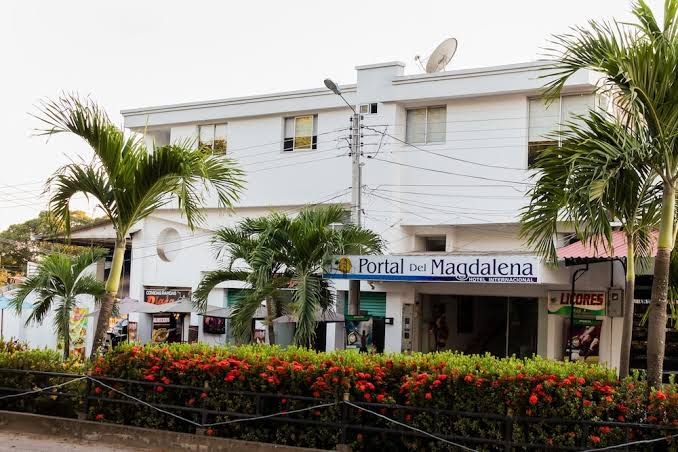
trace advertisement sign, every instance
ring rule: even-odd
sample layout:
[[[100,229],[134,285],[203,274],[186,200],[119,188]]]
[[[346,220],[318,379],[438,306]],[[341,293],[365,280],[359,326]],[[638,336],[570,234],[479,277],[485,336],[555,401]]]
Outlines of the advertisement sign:
[[[75,307],[71,312],[69,325],[70,347],[70,354],[74,356],[79,355],[83,358],[85,357],[86,349],[86,338],[88,322],[89,317],[86,316],[89,312],[89,309],[85,307]],[[59,341],[57,348],[59,349],[63,349],[63,341]]]
[[[161,304],[173,303],[181,299],[191,298],[191,289],[170,289],[144,289],[144,301],[147,303],[160,305]]]
[[[373,331],[372,318],[368,316],[345,316],[346,340],[346,349],[357,349],[363,353],[374,352],[373,337]]]
[[[582,291],[576,290],[574,296],[575,314],[586,314],[590,316],[601,316],[605,315],[605,311],[607,298],[607,292],[603,290],[599,291]],[[569,316],[571,308],[571,291],[550,291],[548,295],[548,310],[549,314],[553,314]]]
[[[539,259],[534,256],[425,256],[421,255],[403,256],[374,255],[374,256],[334,256],[329,267],[324,275],[325,278],[381,281],[454,282],[504,283],[539,283]]]
[[[575,319],[572,331],[572,361],[599,362],[599,350],[602,321],[591,319]],[[566,336],[569,332],[569,328],[565,328]],[[565,342],[567,350],[569,342],[567,339]],[[569,356],[569,351],[566,350],[565,356]]]

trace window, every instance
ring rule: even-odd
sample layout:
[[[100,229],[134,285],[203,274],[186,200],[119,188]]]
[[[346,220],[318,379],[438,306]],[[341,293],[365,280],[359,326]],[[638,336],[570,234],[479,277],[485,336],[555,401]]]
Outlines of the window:
[[[198,144],[200,149],[208,150],[215,154],[225,154],[227,149],[227,124],[211,124],[207,125],[199,125],[199,140]]]
[[[285,133],[283,150],[285,151],[317,149],[317,115],[305,115],[295,117],[285,118]]]
[[[406,121],[406,139],[408,143],[432,143],[445,142],[446,138],[446,117],[447,119],[446,107],[431,107],[408,110]]]
[[[548,104],[541,98],[529,99],[528,161],[528,165],[533,164],[539,153],[548,147],[558,144],[558,132],[562,129],[562,125],[577,121],[577,116],[585,114],[594,104],[594,98],[592,94],[562,96]]]
[[[424,237],[424,250],[428,252],[446,252],[446,236],[442,235],[443,236],[432,236]]]
[[[371,103],[369,104],[361,104],[360,107],[360,113],[363,114],[377,114],[378,108],[378,104],[376,103]]]

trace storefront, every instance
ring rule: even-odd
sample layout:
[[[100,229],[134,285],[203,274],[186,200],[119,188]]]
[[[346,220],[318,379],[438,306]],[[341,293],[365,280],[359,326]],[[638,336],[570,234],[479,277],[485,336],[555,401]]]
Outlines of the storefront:
[[[622,297],[623,273],[620,265],[616,271],[608,261],[592,267],[578,281],[578,288],[573,299],[575,306],[575,321],[570,329],[570,301],[572,276],[578,267],[571,268],[562,264],[557,268],[548,267],[538,257],[529,255],[404,255],[400,256],[337,256],[326,276],[336,280],[341,292],[340,301],[345,299],[346,280],[361,279],[362,291],[383,294],[385,308],[381,316],[369,316],[375,319],[384,319],[385,351],[428,351],[449,350],[478,354],[489,353],[498,357],[511,356],[526,357],[536,354],[555,359],[569,358],[568,344],[572,343],[573,359],[601,360],[613,366],[617,364],[621,329],[621,319],[618,312],[607,311],[610,292],[619,303]],[[361,292],[361,311],[365,297]],[[352,342],[359,341],[355,333]]]

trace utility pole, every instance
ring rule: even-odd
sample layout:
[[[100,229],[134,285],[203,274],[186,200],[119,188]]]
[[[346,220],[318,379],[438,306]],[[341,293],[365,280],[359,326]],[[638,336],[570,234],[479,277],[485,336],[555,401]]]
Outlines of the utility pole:
[[[352,169],[352,193],[351,202],[352,222],[356,225],[361,226],[361,221],[362,208],[361,201],[362,180],[361,153],[361,137],[362,133],[361,126],[361,113],[354,111],[351,121],[351,147]],[[360,280],[349,280],[349,307],[348,311],[349,315],[360,315]]]
[[[362,209],[361,202],[362,179],[361,176],[361,135],[361,116],[358,110],[344,98],[338,86],[330,79],[324,79],[325,86],[342,99],[349,107],[353,111],[353,115],[351,119],[351,147],[352,169],[352,177],[351,220],[353,224],[360,226]],[[360,280],[349,280],[348,311],[348,315],[359,315],[360,297]]]

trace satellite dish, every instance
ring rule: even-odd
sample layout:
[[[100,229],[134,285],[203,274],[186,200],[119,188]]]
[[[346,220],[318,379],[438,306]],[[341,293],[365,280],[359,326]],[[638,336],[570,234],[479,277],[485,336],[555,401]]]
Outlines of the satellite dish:
[[[454,38],[448,38],[436,47],[428,59],[425,68],[426,73],[433,73],[442,71],[449,64],[457,49],[457,40]],[[420,61],[420,58],[416,59]]]

